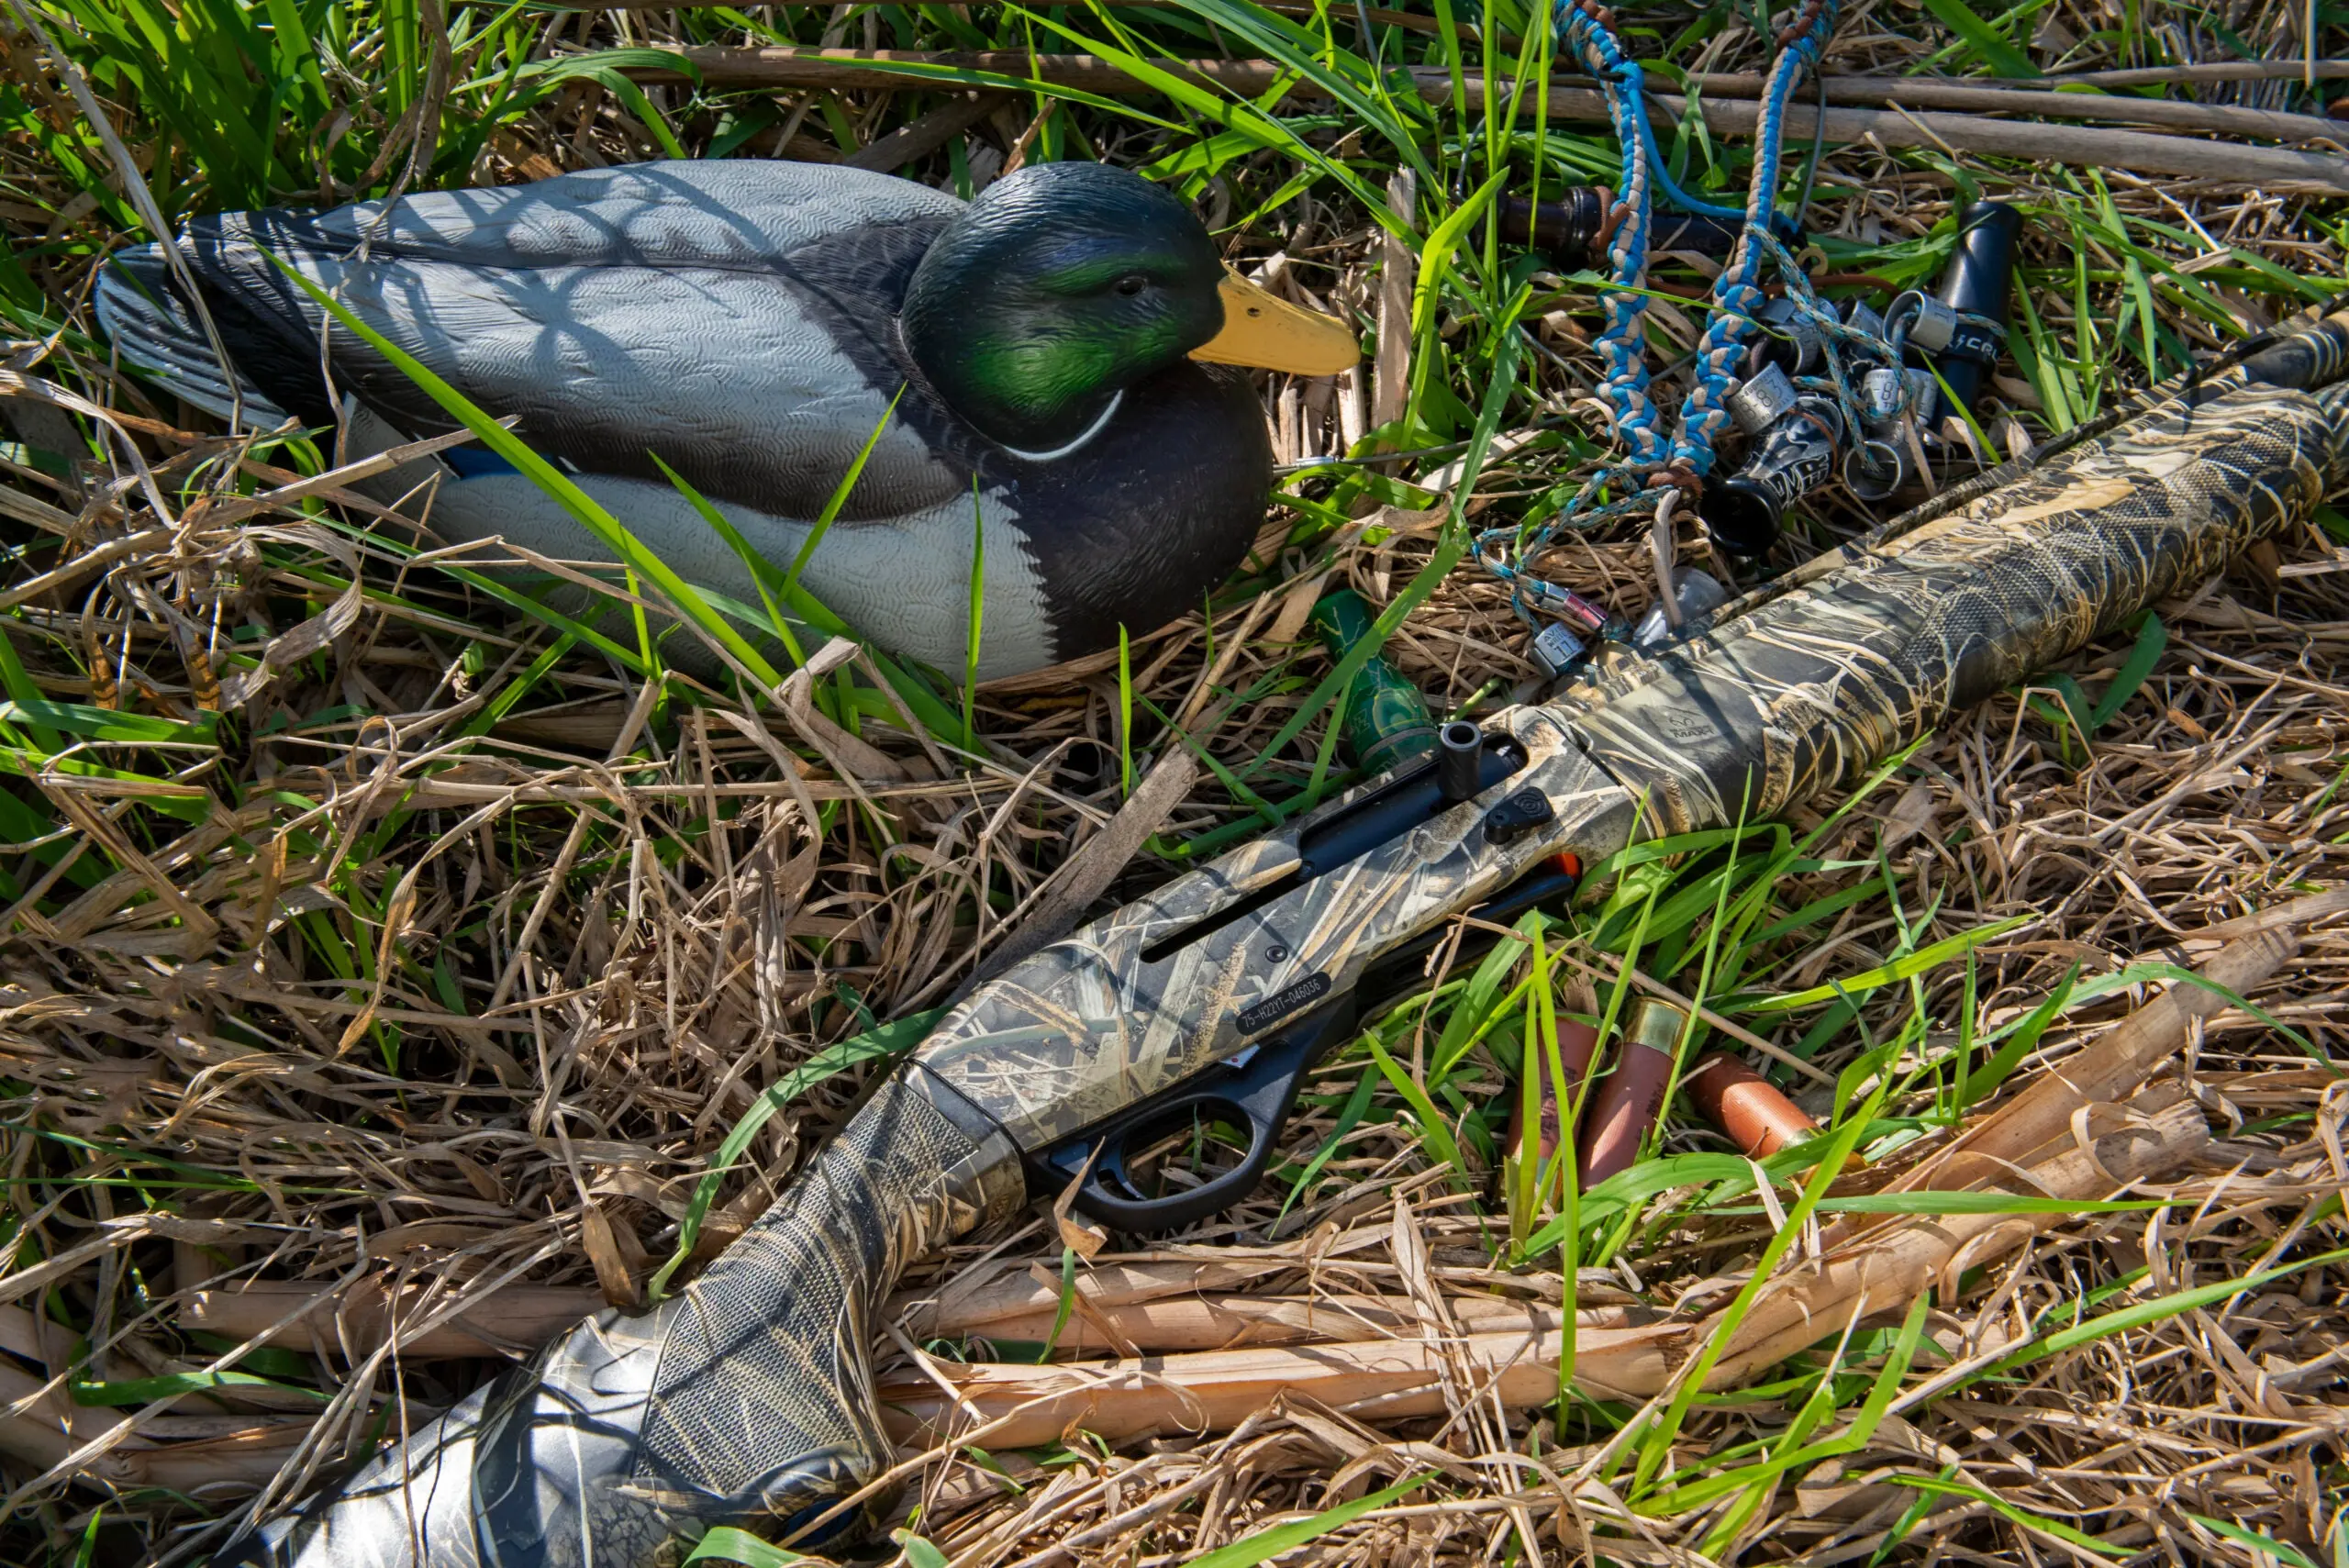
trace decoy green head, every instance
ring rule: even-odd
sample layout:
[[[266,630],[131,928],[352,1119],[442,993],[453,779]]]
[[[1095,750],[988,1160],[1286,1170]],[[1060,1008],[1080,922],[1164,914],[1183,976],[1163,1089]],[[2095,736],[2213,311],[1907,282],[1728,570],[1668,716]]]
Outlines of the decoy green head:
[[[1228,271],[1200,220],[1174,195],[1127,171],[1088,161],[1032,165],[990,185],[934,241],[911,279],[901,315],[907,349],[943,401],[987,437],[1018,452],[1050,455],[1085,439],[1108,418],[1124,389],[1186,356],[1314,374],[1335,373],[1358,358],[1353,334],[1341,323],[1288,305]]]

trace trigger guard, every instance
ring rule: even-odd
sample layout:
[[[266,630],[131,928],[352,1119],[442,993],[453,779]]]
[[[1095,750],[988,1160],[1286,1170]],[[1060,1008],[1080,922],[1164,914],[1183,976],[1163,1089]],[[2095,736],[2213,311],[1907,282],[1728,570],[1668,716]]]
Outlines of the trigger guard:
[[[1341,998],[1259,1043],[1241,1064],[1222,1063],[1197,1079],[1138,1106],[1047,1151],[1038,1162],[1057,1189],[1085,1174],[1072,1202],[1081,1213],[1123,1232],[1141,1234],[1177,1229],[1200,1221],[1248,1196],[1270,1164],[1297,1092],[1339,1020],[1352,1013],[1351,998]],[[1144,1197],[1136,1193],[1123,1163],[1129,1139],[1145,1126],[1166,1123],[1203,1106],[1232,1112],[1250,1130],[1249,1149],[1237,1166],[1197,1187],[1163,1197]]]
[[[1076,1195],[1073,1205],[1086,1215],[1124,1232],[1141,1233],[1178,1229],[1205,1218],[1248,1195],[1261,1180],[1286,1120],[1286,1112],[1268,1129],[1241,1106],[1208,1094],[1154,1110],[1151,1121],[1172,1117],[1193,1106],[1229,1103],[1250,1130],[1250,1146],[1238,1166],[1200,1185],[1163,1198],[1140,1196],[1125,1170],[1122,1144],[1128,1133],[1122,1128],[1105,1139],[1105,1150]],[[1124,1192],[1114,1191],[1108,1184],[1112,1179]]]

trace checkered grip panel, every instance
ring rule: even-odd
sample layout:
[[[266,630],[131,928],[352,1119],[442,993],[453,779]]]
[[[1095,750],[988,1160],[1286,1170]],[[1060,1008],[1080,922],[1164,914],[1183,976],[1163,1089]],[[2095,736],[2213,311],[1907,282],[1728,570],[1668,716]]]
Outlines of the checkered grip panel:
[[[651,1485],[681,1487],[786,1514],[863,1484],[890,1452],[874,1422],[866,1352],[873,1310],[906,1262],[944,1229],[952,1191],[948,1173],[977,1147],[920,1095],[891,1082],[768,1213],[684,1292],[665,1341],[646,1417],[637,1475]]]

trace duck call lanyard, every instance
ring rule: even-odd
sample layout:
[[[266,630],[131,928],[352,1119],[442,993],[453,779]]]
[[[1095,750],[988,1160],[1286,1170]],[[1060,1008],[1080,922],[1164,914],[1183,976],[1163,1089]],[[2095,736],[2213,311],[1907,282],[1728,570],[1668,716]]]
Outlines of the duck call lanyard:
[[[1731,419],[1727,402],[1764,297],[1759,280],[1765,259],[1775,257],[1790,277],[1798,275],[1774,231],[1784,125],[1789,101],[1805,71],[1815,67],[1834,25],[1838,0],[1805,0],[1798,15],[1776,36],[1776,51],[1765,90],[1747,199],[1742,211],[1697,199],[1675,184],[1656,146],[1646,109],[1642,68],[1625,55],[1613,31],[1613,15],[1597,0],[1559,0],[1559,50],[1579,60],[1603,88],[1620,151],[1620,186],[1609,250],[1612,286],[1604,298],[1605,326],[1597,345],[1604,369],[1599,391],[1609,407],[1623,455],[1593,473],[1569,503],[1531,533],[1513,537],[1516,568],[1498,554],[1508,530],[1493,530],[1477,540],[1482,564],[1510,584],[1519,612],[1531,619],[1526,596],[1546,599],[1559,593],[1522,571],[1562,527],[1586,527],[1654,508],[1662,535],[1680,496],[1696,493],[1714,462],[1714,443]],[[1742,220],[1744,232],[1712,290],[1712,310],[1694,363],[1694,384],[1682,402],[1677,430],[1667,439],[1650,393],[1643,328],[1645,281],[1654,195],[1702,216]],[[1594,505],[1610,486],[1618,498]]]

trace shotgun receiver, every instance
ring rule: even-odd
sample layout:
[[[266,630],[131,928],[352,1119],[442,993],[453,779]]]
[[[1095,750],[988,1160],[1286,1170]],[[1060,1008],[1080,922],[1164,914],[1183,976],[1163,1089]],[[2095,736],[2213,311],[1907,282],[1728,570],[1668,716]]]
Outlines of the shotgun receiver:
[[[890,1463],[867,1362],[874,1314],[907,1262],[1059,1187],[1103,1144],[1082,1201],[1128,1229],[1182,1222],[1244,1195],[1267,1163],[1296,1084],[1324,1044],[1345,1036],[1351,994],[1456,915],[1536,885],[1563,854],[1591,864],[1642,837],[1759,818],[1844,784],[1945,717],[2212,575],[2246,545],[2298,521],[2349,476],[2349,311],[2270,340],[2216,373],[2164,385],[2129,419],[1905,532],[1887,531],[1802,570],[1784,593],[1742,602],[1669,652],[1600,673],[1563,701],[1505,711],[1480,731],[1454,725],[1438,757],[1180,878],[1030,958],[962,1002],[747,1232],[698,1278],[649,1314],[599,1314],[309,1505],[241,1535],[215,1562],[321,1568],[652,1566],[683,1555],[678,1540],[720,1522],[783,1532],[869,1526],[888,1501],[872,1483]],[[1121,1143],[1147,1119],[1207,1103],[1253,1129],[1240,1166],[1171,1207],[1144,1197],[1119,1176]]]

